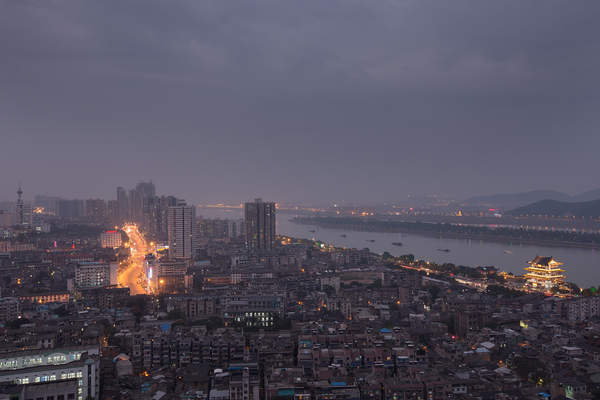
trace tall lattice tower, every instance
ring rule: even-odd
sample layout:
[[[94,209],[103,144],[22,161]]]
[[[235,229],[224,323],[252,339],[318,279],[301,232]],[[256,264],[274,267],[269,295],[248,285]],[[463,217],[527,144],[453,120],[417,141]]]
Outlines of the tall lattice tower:
[[[17,200],[16,206],[17,222],[18,225],[22,226],[26,223],[25,222],[24,203],[22,198],[23,192],[21,185],[19,185],[17,192],[18,197]]]

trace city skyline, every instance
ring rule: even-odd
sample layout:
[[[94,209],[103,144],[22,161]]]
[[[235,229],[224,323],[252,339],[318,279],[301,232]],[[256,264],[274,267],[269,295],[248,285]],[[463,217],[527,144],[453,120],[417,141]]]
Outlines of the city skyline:
[[[73,400],[195,399],[200,400],[439,400],[600,399],[600,188],[595,172],[599,170],[600,42],[599,3],[558,0],[380,0],[228,1],[162,0],[42,1],[8,0],[0,13],[0,130],[2,137],[0,192],[0,399]]]
[[[276,203],[280,204],[310,206],[331,206],[335,205],[356,206],[373,206],[391,204],[430,205],[429,201],[437,198],[441,200],[459,203],[465,201],[469,202],[474,199],[486,199],[498,197],[524,196],[542,199],[558,197],[561,201],[589,201],[600,196],[600,188],[591,186],[582,191],[566,192],[551,188],[528,189],[521,191],[513,191],[503,192],[493,191],[488,193],[478,192],[468,195],[467,194],[454,196],[444,193],[429,193],[421,194],[407,193],[402,196],[383,200],[371,199],[360,200],[356,199],[323,199],[310,201],[300,201],[296,199],[271,199]],[[119,204],[119,190],[124,190],[126,197],[131,190],[126,190],[121,186],[113,187],[113,192],[103,196],[96,196],[89,194],[82,194],[79,198],[58,193],[51,194],[47,193],[26,192],[21,184],[12,195],[6,198],[0,198],[0,203],[17,205],[19,197],[18,190],[22,191],[22,200],[29,205],[36,203],[36,198],[59,200],[67,200],[89,201],[102,200],[107,202],[114,201]],[[222,205],[242,208],[245,202],[259,197],[248,195],[243,198],[237,199],[229,199],[217,198],[213,200],[201,200],[189,199],[179,195],[179,199],[187,203],[201,207],[203,206]],[[155,181],[151,179],[147,180],[139,179],[131,187],[142,184],[150,184],[155,185]],[[181,193],[181,189],[176,192]]]
[[[0,169],[17,172],[2,179],[0,198],[10,200],[20,180],[28,193],[60,193],[67,197],[107,197],[115,184],[128,187],[151,176],[165,192],[175,192],[192,202],[240,201],[258,196],[283,201],[392,201],[405,195],[437,193],[455,197],[536,189],[552,189],[573,193],[593,188],[594,173],[600,166],[595,150],[600,144],[597,128],[599,44],[600,29],[593,18],[600,5],[593,3],[508,1],[475,3],[461,0],[447,4],[427,1],[262,3],[236,7],[218,2],[146,2],[142,13],[137,7],[107,0],[102,6],[90,2],[29,4],[9,1],[0,18],[2,62],[0,69],[2,119],[0,126],[5,143]]]

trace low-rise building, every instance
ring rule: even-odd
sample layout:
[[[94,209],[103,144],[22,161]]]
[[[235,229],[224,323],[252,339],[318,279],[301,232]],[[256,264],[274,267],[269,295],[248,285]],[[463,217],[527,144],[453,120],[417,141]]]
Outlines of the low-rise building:
[[[102,248],[116,248],[121,247],[122,243],[122,236],[120,231],[116,230],[108,230],[100,233],[100,240]]]

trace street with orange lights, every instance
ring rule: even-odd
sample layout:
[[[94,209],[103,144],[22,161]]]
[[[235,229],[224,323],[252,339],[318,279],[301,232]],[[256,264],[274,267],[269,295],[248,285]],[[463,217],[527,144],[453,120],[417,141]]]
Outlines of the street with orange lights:
[[[144,259],[149,250],[147,242],[135,224],[126,224],[123,229],[129,237],[130,257],[121,267],[119,271],[118,278],[119,285],[129,288],[132,295],[146,293],[145,284],[145,280]]]

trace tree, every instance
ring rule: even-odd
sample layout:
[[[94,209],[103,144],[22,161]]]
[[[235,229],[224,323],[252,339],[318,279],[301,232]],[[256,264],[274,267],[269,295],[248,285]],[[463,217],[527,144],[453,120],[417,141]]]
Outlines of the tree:
[[[486,290],[486,293],[493,296],[494,296],[517,297],[522,295],[522,293],[518,291],[499,285],[489,285]]]
[[[572,282],[567,282],[566,284],[569,288],[571,292],[572,293],[576,294],[580,293],[580,289],[577,284],[576,284]]]
[[[591,288],[587,288],[582,291],[582,295],[585,297],[593,296],[596,295],[596,288],[594,287],[589,287]]]

